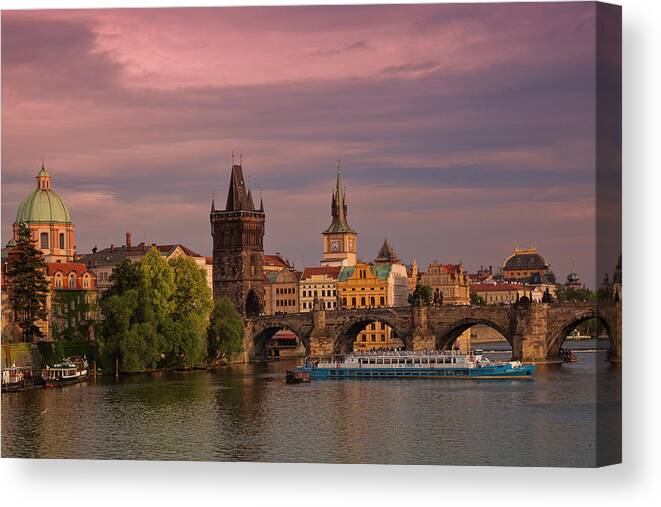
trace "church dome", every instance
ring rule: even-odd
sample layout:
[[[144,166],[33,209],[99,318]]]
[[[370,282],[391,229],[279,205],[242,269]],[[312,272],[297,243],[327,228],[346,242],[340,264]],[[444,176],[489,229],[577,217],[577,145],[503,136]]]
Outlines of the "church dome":
[[[63,199],[55,192],[51,188],[51,178],[42,165],[42,167],[36,177],[37,183],[37,188],[25,197],[18,209],[16,216],[16,223],[24,222],[29,223],[71,223],[71,219],[69,210]]]
[[[546,261],[536,250],[531,248],[532,249],[519,250],[515,250],[515,253],[506,259],[503,265],[503,269],[515,270],[524,269],[543,270],[548,269],[548,265]]]

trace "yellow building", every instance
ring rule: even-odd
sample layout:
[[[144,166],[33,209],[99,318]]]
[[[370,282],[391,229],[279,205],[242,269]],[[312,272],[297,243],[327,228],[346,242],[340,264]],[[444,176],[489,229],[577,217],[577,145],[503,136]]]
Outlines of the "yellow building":
[[[374,265],[359,261],[355,266],[342,268],[337,285],[341,308],[370,308],[388,306],[394,306],[393,297],[388,296],[395,293],[389,290],[389,282],[392,266],[388,264]],[[359,333],[353,347],[357,350],[362,350],[380,348],[396,348],[402,346],[402,342],[393,333],[390,327],[381,322],[373,322]]]
[[[466,273],[462,264],[441,264],[436,261],[434,261],[428,265],[426,272],[420,274],[420,282],[425,285],[430,286],[436,299],[442,293],[442,303],[445,305],[466,305],[470,304],[470,298],[468,274]]]

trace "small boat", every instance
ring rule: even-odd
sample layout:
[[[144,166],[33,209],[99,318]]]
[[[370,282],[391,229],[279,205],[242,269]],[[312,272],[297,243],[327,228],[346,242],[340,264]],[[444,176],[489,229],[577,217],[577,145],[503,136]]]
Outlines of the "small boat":
[[[88,363],[84,358],[74,357],[66,358],[61,363],[55,364],[51,367],[47,366],[42,372],[42,376],[45,387],[55,387],[74,384],[87,380],[88,376]]]
[[[296,369],[297,370],[287,370],[286,375],[286,383],[292,384],[299,383],[307,383],[311,381],[311,377],[309,372]]]
[[[31,366],[23,367],[17,367],[13,364],[12,367],[2,369],[2,382],[1,386],[2,392],[15,392],[30,389],[34,387],[34,378]]]
[[[311,379],[351,379],[433,378],[450,379],[532,379],[535,369],[535,365],[524,365],[519,361],[493,362],[484,356],[481,350],[475,350],[463,355],[458,350],[450,351],[377,351],[355,352],[345,356],[335,356],[330,361],[314,360],[307,358],[304,366],[300,366],[294,371],[308,373]]]

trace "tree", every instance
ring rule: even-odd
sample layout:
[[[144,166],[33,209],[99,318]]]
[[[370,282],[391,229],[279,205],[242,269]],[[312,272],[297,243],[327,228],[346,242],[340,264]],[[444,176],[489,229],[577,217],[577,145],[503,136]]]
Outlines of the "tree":
[[[229,361],[243,351],[244,327],[243,320],[230,299],[225,296],[214,301],[215,302],[208,329],[209,353],[212,358],[218,359],[223,358]]]
[[[47,319],[46,308],[46,302],[49,289],[45,274],[46,266],[42,253],[36,246],[36,241],[32,241],[30,228],[24,223],[20,223],[18,227],[18,235],[15,246],[11,253],[7,266],[7,273],[10,289],[10,301],[16,316],[16,321],[21,329],[21,338],[23,342],[32,342],[37,338],[45,338],[36,321]]]
[[[103,297],[109,297],[114,295],[121,294],[130,289],[138,289],[143,282],[143,277],[139,262],[135,263],[128,259],[126,259],[113,269],[110,279],[111,285],[103,295]]]
[[[427,306],[431,305],[432,301],[432,296],[433,292],[430,286],[418,282],[413,293],[408,296],[408,301],[410,305],[415,306]]]
[[[175,288],[172,297],[174,303],[174,307],[172,315],[174,320],[182,320],[186,315],[194,314],[202,316],[206,319],[209,315],[212,308],[212,296],[211,291],[207,284],[206,273],[195,262],[191,257],[185,257],[181,256],[169,259],[168,264],[173,270]]]
[[[482,305],[486,304],[486,302],[484,298],[480,295],[474,292],[470,292],[470,304],[473,305]]]
[[[596,294],[591,290],[584,288],[579,289],[569,288],[563,285],[556,285],[556,298],[558,302],[592,302],[596,300]]]
[[[145,296],[150,299],[154,312],[160,317],[169,317],[172,313],[174,309],[174,304],[173,295],[175,291],[174,272],[155,247],[152,247],[144,256],[140,265],[142,274],[142,284]]]

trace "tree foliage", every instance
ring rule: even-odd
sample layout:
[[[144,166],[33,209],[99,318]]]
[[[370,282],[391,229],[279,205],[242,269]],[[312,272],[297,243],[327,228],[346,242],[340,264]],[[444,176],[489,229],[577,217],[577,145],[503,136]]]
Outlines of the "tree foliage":
[[[101,311],[104,318],[101,327],[102,354],[108,364],[118,357],[124,371],[140,371],[160,367],[188,367],[197,365],[205,360],[207,349],[207,326],[211,303],[211,294],[206,282],[206,274],[192,259],[183,257],[165,261],[156,249],[152,248],[139,264],[123,263],[113,272],[111,288],[101,301]]]
[[[7,265],[7,275],[10,288],[9,295],[12,307],[16,315],[16,321],[21,329],[21,341],[26,342],[31,342],[44,337],[36,321],[46,319],[46,302],[49,289],[45,273],[46,267],[42,253],[36,246],[36,241],[32,241],[30,228],[24,223],[20,223],[16,243]]]
[[[473,305],[482,305],[486,304],[485,298],[475,292],[471,292],[470,295],[470,304]]]
[[[596,296],[595,292],[585,288],[576,289],[567,287],[563,285],[556,285],[556,298],[558,302],[592,302],[596,300]]]
[[[433,297],[433,292],[430,286],[418,282],[413,293],[408,295],[408,301],[410,305],[415,306],[427,306],[431,305]]]
[[[209,325],[208,331],[209,353],[212,358],[231,360],[243,351],[244,325],[241,316],[230,299],[225,297],[216,300],[214,306]]]

